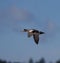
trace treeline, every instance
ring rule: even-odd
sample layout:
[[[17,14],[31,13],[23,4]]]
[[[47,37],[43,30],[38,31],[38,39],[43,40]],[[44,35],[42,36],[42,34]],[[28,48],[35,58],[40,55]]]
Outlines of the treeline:
[[[43,58],[42,58],[38,61],[34,62],[32,58],[31,58],[28,63],[46,63],[45,59]],[[60,63],[60,59],[55,62],[56,63]],[[50,61],[49,63],[55,63],[51,61]]]
[[[38,61],[34,62],[32,58],[30,58],[28,62],[29,63],[46,63],[45,59],[43,58],[42,58]],[[0,59],[0,63],[27,63],[25,62],[12,62],[10,61],[8,62],[5,60]],[[60,63],[60,60],[57,60],[55,63]],[[49,63],[53,63],[55,62],[50,61]]]

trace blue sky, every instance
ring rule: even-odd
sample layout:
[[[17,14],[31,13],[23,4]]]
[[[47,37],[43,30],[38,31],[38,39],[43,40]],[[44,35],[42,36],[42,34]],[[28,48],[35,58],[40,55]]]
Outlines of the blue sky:
[[[11,60],[12,61],[26,61],[26,62],[31,58],[35,59],[34,60],[34,61],[38,60],[43,57],[44,57],[46,61],[57,61],[55,60],[60,59],[60,49],[59,51],[60,47],[60,23],[59,25],[60,21],[60,0],[2,0],[4,1],[0,0],[0,57],[1,59],[5,59],[9,61]],[[33,37],[29,38],[27,38],[27,33],[20,32],[20,30],[25,29],[23,28],[27,28],[31,29],[32,28],[44,31],[46,33],[45,35],[41,35],[40,38],[39,44],[37,46],[34,42]]]

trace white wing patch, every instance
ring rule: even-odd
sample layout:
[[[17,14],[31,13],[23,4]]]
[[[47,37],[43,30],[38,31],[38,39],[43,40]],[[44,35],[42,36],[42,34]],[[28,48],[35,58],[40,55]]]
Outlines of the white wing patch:
[[[34,30],[29,30],[29,32],[32,32]]]

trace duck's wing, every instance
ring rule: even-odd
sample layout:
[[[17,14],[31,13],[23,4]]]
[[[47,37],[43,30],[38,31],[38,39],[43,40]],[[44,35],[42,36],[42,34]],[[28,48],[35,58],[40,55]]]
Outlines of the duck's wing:
[[[33,34],[34,33],[28,32],[28,37],[31,37]]]
[[[34,40],[37,45],[39,41],[39,34],[37,33],[33,35]]]

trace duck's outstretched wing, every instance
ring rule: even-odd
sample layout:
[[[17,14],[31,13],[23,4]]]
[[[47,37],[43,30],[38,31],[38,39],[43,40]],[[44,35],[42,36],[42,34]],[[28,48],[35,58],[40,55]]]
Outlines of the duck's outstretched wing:
[[[38,44],[39,40],[39,34],[37,33],[38,34],[34,34],[33,37],[36,44]]]

